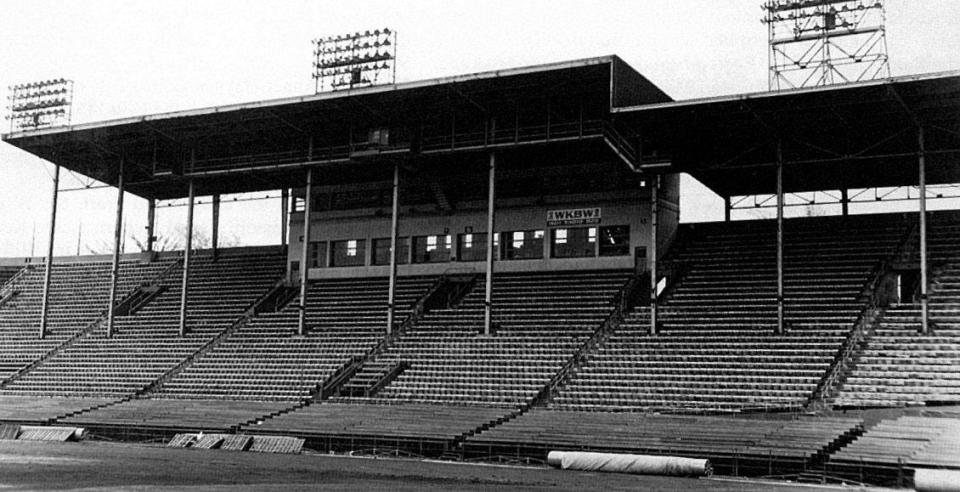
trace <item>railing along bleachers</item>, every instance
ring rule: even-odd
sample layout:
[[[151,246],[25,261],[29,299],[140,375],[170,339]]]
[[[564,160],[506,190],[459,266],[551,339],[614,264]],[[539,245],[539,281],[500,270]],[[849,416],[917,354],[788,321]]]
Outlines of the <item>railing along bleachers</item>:
[[[771,220],[682,226],[681,237],[685,237],[670,260],[684,265],[686,273],[660,308],[658,335],[649,335],[649,307],[641,306],[635,309],[554,400],[550,407],[573,410],[720,412],[760,409],[776,410],[803,406],[816,388],[857,319],[864,303],[862,294],[880,262],[892,254],[906,231],[899,215],[789,219],[785,225],[785,333],[777,336],[776,269],[776,229]]]
[[[852,418],[747,419],[704,416],[664,415],[634,412],[583,412],[534,408],[519,417],[467,438],[464,445],[467,456],[508,456],[517,454],[545,459],[549,450],[584,450],[621,453],[664,454],[708,458],[725,473],[740,474],[752,468],[762,471],[769,466],[781,471],[787,467],[799,471],[812,461],[846,440],[860,429],[863,420]]]
[[[929,220],[929,258],[931,283],[929,297],[930,334],[920,334],[921,315],[919,301],[910,299],[912,293],[900,304],[887,309],[880,324],[863,349],[834,404],[838,406],[867,407],[932,404],[960,402],[960,215],[948,212],[932,213]],[[913,256],[908,260],[917,261],[916,244]]]
[[[580,346],[599,327],[614,307],[613,300],[630,276],[629,271],[597,271],[589,272],[506,273],[496,274],[493,291],[495,334],[483,335],[485,281],[478,280],[472,291],[455,307],[435,310],[427,314],[401,338],[375,360],[380,366],[406,362],[409,367],[373,397],[373,401],[496,405],[515,408],[530,402]],[[340,401],[365,401],[361,396]]]
[[[253,301],[263,294],[283,275],[284,257],[278,253],[252,250],[224,250],[217,261],[208,256],[198,256],[191,269],[188,309],[188,331],[185,337],[179,336],[180,280],[181,266],[163,277],[162,284],[166,290],[133,315],[116,317],[113,337],[106,337],[106,322],[2,389],[0,395],[93,396],[117,396],[128,395],[142,389],[193,353],[208,340],[231,325]],[[70,315],[71,319],[80,311],[88,321],[105,308],[106,295],[101,292],[109,290],[109,268],[97,265],[97,270],[78,274],[84,278],[70,294],[78,297]],[[141,282],[127,280],[122,292],[129,292]],[[62,279],[57,281],[58,289],[65,289]],[[95,303],[88,297],[97,295]]]
[[[312,283],[307,294],[307,330],[304,336],[297,336],[299,295],[280,312],[261,314],[234,333],[213,350],[199,358],[188,368],[163,385],[158,397],[255,399],[260,400],[296,400],[309,397],[318,386],[353,357],[364,355],[386,336],[387,278],[322,279]],[[397,318],[400,322],[408,315],[412,306],[437,279],[428,277],[398,278],[396,296]]]
[[[75,263],[53,263],[46,335],[42,340],[39,335],[45,265],[41,264],[31,268],[15,279],[15,285],[8,286],[20,292],[17,296],[0,308],[0,378],[7,378],[94,322],[107,310],[109,299],[111,263],[107,262],[79,262]],[[152,278],[169,266],[169,261],[159,261],[151,263],[141,263],[137,261],[121,261],[118,282],[118,298]]]

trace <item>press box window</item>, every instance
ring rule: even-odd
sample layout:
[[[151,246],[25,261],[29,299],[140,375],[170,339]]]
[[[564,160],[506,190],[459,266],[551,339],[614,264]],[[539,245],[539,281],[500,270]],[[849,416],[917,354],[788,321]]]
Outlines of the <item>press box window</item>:
[[[391,238],[381,238],[373,240],[373,265],[390,265],[390,256]],[[407,264],[409,261],[409,237],[397,237],[397,250],[398,248],[397,264]]]
[[[544,230],[529,230],[527,231],[513,231],[501,233],[507,239],[503,246],[503,258],[507,260],[534,259],[539,259],[543,258],[543,250]]]
[[[613,226],[602,227],[598,230],[600,234],[599,251],[599,256],[626,256],[630,254],[630,235],[629,226],[625,225]]]
[[[446,262],[450,261],[452,246],[452,235],[432,235],[430,236],[417,236],[413,238],[413,263],[429,263]]]
[[[487,233],[466,233],[464,234],[459,234],[457,240],[457,260],[466,262],[473,261],[486,261],[487,239]],[[499,260],[499,240],[500,232],[494,235],[494,258]]]
[[[579,228],[561,228],[552,230],[552,240],[551,257],[557,258],[595,257],[596,253],[597,231],[597,227],[583,227]]]
[[[350,266],[361,266],[365,265],[365,240],[360,240],[353,239],[349,240],[333,241],[332,245],[331,266],[337,267]]]

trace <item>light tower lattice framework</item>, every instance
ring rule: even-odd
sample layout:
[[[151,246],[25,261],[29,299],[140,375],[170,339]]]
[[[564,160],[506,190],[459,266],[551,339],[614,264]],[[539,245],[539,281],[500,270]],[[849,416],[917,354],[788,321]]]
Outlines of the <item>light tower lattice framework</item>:
[[[886,37],[884,0],[768,0],[762,5],[765,12],[763,22],[768,26],[769,88],[775,90],[868,80],[890,76]]]

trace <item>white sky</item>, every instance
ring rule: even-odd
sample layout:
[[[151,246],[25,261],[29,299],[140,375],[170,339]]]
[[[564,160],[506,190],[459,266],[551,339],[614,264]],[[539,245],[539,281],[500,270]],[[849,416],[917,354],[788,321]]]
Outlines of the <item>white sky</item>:
[[[766,90],[767,71],[766,28],[761,22],[761,0],[628,0],[621,1],[521,0],[296,1],[180,0],[162,2],[86,0],[79,2],[35,0],[0,3],[0,86],[61,77],[75,80],[74,123],[312,93],[311,38],[382,27],[398,30],[398,82],[610,54],[618,55],[676,99]],[[887,0],[888,42],[893,75],[960,69],[960,0]],[[46,251],[52,166],[9,145],[0,143],[0,256],[30,255],[35,230],[34,252],[39,255]],[[76,254],[80,227],[84,254],[91,247],[107,251],[112,237],[116,195],[113,189],[60,194],[56,254]],[[221,229],[226,236],[236,235],[247,244],[279,243],[280,217],[278,200],[225,204],[221,212]],[[687,179],[683,189],[683,220],[701,220],[723,216],[718,200]],[[146,214],[145,202],[128,194],[126,202],[127,235],[142,235]],[[157,222],[161,233],[185,220],[185,207],[160,209]],[[209,205],[197,208],[198,227],[209,229]],[[72,188],[80,183],[65,174],[60,188]]]

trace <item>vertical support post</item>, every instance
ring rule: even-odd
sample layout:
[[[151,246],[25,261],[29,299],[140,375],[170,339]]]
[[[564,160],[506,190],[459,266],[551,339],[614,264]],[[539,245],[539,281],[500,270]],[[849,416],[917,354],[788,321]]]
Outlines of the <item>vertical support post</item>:
[[[496,156],[494,152],[490,152],[489,157],[488,180],[488,205],[487,230],[486,274],[484,324],[484,335],[490,335],[492,331],[492,298],[494,259],[495,217],[495,200],[496,192],[495,188]]]
[[[187,329],[187,314],[188,292],[191,254],[192,248],[194,211],[195,191],[194,180],[190,179],[188,185],[188,197],[187,220],[186,238],[183,263],[183,269],[181,289],[181,302],[180,311],[179,334],[181,337],[185,336]]]
[[[147,223],[146,229],[147,233],[147,252],[153,252],[154,249],[155,235],[156,200],[152,198],[148,200]]]
[[[212,219],[211,238],[212,256],[214,261],[217,261],[219,250],[218,246],[219,232],[219,221],[221,198],[219,194],[215,194],[212,198]]]
[[[301,255],[301,267],[299,315],[298,326],[298,335],[305,335],[306,313],[306,296],[307,292],[310,231],[311,220],[310,219],[312,204],[313,172],[312,169],[307,169],[304,207],[303,230],[303,237]]]
[[[47,256],[46,258],[41,315],[39,334],[40,339],[45,338],[48,317],[49,303],[49,293],[51,281],[56,220],[59,182],[60,166],[56,164],[54,173],[51,212],[50,227]]]
[[[650,253],[651,257],[650,264],[650,324],[649,331],[650,335],[656,335],[658,324],[658,294],[657,290],[658,284],[658,221],[660,174],[651,178],[651,195],[650,222],[651,226]]]
[[[390,266],[388,298],[387,335],[391,334],[393,330],[395,311],[395,295],[397,275],[398,230],[399,212],[399,178],[400,166],[398,161],[394,166],[393,184],[391,229]]]
[[[777,306],[777,321],[776,332],[778,335],[784,333],[784,288],[783,217],[784,206],[783,179],[783,164],[782,141],[778,140],[777,145],[776,191],[777,193]]]
[[[289,206],[289,189],[285,187],[281,192],[281,246],[287,246]]]
[[[114,250],[112,262],[111,279],[111,284],[108,308],[107,333],[107,338],[112,337],[114,326],[115,308],[119,271],[119,261],[121,245],[121,238],[124,192],[124,160],[121,156],[118,174],[118,188],[114,240]]]
[[[842,216],[847,217],[849,214],[849,194],[847,189],[841,189],[841,208]]]
[[[731,218],[732,205],[730,197],[724,197],[724,222],[730,222]]]
[[[921,292],[920,296],[921,304],[921,319],[920,334],[928,334],[929,330],[928,280],[927,228],[926,213],[926,186],[925,163],[925,140],[923,127],[918,127],[918,148],[919,210],[920,259],[921,281]]]

